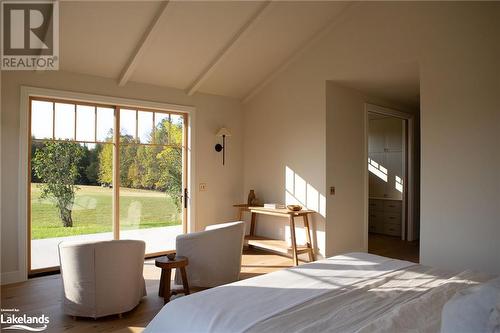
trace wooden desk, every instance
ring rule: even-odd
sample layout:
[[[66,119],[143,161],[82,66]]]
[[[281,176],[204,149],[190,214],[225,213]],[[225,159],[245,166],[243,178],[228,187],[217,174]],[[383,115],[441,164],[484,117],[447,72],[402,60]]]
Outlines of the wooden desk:
[[[304,253],[308,253],[310,262],[315,260],[315,255],[311,240],[311,233],[308,216],[315,212],[311,210],[291,211],[287,209],[274,209],[245,205],[234,205],[234,207],[239,208],[239,219],[241,220],[243,211],[249,211],[251,214],[251,219],[250,234],[245,237],[249,246],[252,246],[286,254],[291,254],[293,259],[294,265],[298,265],[298,255]],[[289,223],[291,234],[291,241],[292,245],[290,248],[285,241],[256,236],[255,233],[256,218],[257,214],[267,215],[279,217],[287,218]],[[297,246],[295,230],[295,219],[299,217],[303,219],[306,236],[306,246]]]
[[[240,204],[236,204],[232,206],[238,209],[238,213],[237,220],[242,222],[243,218],[243,213],[245,212],[249,212],[251,213],[251,224],[250,235],[253,235],[255,230],[256,216],[256,214],[250,212],[250,207],[264,207],[260,205],[256,205]]]

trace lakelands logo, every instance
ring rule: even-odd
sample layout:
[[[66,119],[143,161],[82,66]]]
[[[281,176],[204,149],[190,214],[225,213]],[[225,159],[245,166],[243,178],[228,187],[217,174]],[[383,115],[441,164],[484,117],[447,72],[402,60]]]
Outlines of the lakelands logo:
[[[44,315],[45,314],[35,316],[31,315],[21,314],[19,313],[19,309],[1,309],[1,316],[0,320],[1,324],[1,330],[18,330],[34,332],[38,332],[45,331],[48,327],[50,321],[49,317]]]
[[[57,70],[59,66],[59,11],[58,2],[48,1],[6,1],[1,1],[1,70]]]

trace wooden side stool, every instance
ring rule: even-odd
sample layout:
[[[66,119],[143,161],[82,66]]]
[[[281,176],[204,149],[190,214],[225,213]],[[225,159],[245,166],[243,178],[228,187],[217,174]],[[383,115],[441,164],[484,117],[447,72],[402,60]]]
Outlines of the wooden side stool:
[[[186,267],[188,264],[188,258],[180,256],[176,257],[172,260],[169,260],[166,256],[162,256],[155,260],[155,266],[156,266],[162,269],[161,273],[159,291],[158,295],[164,298],[164,303],[168,303],[172,294],[183,293],[186,295],[190,294],[186,271]],[[171,291],[171,271],[176,268],[180,270],[183,284],[183,289]]]

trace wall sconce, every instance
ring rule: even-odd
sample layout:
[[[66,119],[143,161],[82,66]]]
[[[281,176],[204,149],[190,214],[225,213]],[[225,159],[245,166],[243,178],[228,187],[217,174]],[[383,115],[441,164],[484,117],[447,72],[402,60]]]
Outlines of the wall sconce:
[[[222,145],[218,143],[218,144],[215,145],[215,149],[217,152],[221,152],[222,150],[223,156],[223,165],[225,165],[225,138],[231,136],[231,132],[226,128],[222,127],[217,133],[216,136],[218,137],[222,137]]]

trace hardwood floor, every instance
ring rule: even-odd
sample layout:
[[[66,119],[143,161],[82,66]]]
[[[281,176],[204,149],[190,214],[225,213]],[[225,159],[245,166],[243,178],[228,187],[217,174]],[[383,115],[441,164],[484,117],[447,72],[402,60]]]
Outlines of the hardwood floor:
[[[44,314],[50,318],[49,328],[45,332],[56,333],[60,332],[79,333],[83,332],[88,333],[96,332],[131,333],[141,332],[150,320],[156,315],[163,305],[163,299],[158,296],[160,270],[154,266],[154,260],[147,260],[144,266],[144,276],[146,281],[147,295],[135,309],[123,315],[121,319],[116,316],[107,317],[96,320],[79,318],[75,320],[63,314],[60,306],[62,287],[60,275],[53,275],[31,279],[26,282],[1,287],[1,308],[19,308],[21,313],[29,315],[40,315]],[[244,251],[242,262],[242,268],[241,279],[244,279],[282,269],[292,266],[292,259],[281,256],[253,249]]]
[[[419,263],[419,240],[411,242],[404,241],[397,237],[383,235],[377,234],[369,234],[369,241],[368,252],[370,253],[388,257],[398,259]]]

